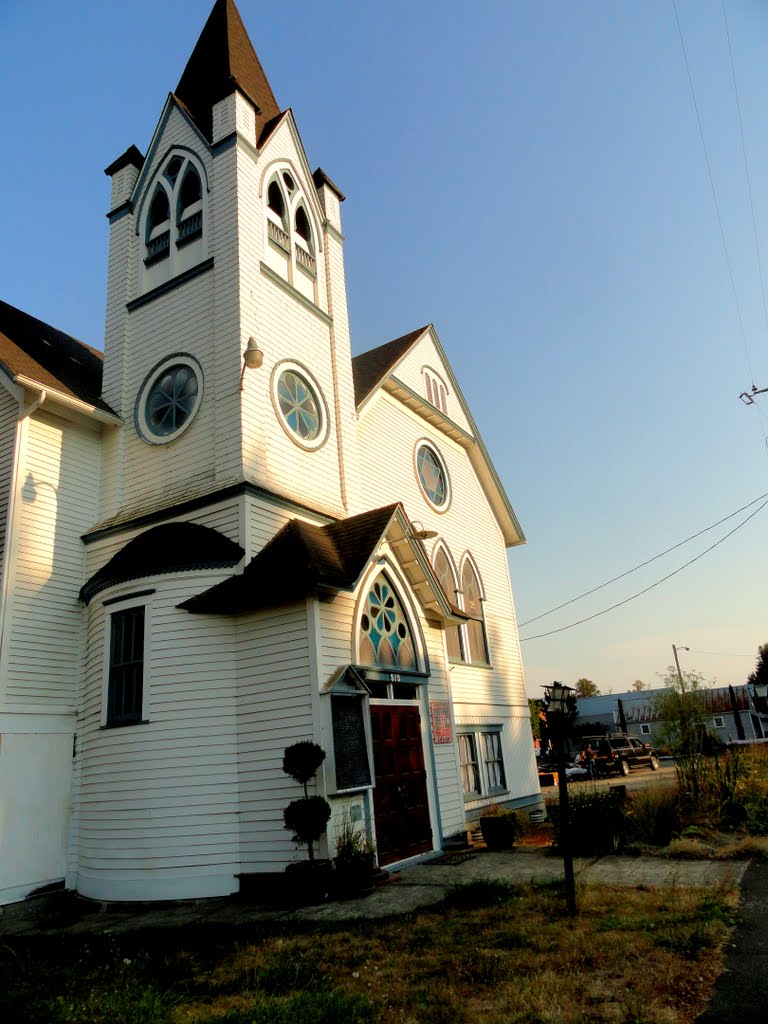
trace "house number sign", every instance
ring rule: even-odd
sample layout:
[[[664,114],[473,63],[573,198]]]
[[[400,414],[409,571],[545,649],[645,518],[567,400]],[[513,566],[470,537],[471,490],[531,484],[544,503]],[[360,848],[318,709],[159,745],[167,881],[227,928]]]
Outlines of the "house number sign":
[[[447,701],[430,701],[430,711],[433,742],[436,744],[446,744],[452,742],[452,733],[450,713],[450,703]]]

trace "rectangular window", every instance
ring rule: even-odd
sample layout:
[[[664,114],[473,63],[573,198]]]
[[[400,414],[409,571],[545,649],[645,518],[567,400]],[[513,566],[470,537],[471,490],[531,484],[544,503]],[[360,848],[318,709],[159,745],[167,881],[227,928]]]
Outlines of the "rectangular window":
[[[480,777],[475,738],[474,734],[460,734],[458,738],[459,756],[463,787],[465,796],[480,795]]]
[[[714,727],[720,729],[724,728],[724,719],[720,716],[716,716],[714,719]]]
[[[106,724],[112,726],[134,724],[142,721],[144,658],[144,639],[145,607],[141,606],[113,612],[110,619],[110,653]]]
[[[501,750],[500,736],[498,732],[482,733],[486,774],[489,791],[493,792],[506,789],[506,782]]]
[[[506,777],[501,744],[501,733],[499,728],[479,728],[473,731],[466,731],[466,729],[457,735],[461,773],[465,799],[469,800],[507,791]]]
[[[651,731],[650,725],[646,724],[641,724],[640,728],[641,734],[645,735],[649,735]]]

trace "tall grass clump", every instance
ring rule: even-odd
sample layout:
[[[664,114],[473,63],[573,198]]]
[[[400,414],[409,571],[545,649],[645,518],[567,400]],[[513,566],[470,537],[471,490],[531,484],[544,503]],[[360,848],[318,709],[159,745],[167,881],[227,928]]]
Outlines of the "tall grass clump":
[[[643,845],[661,847],[669,845],[680,833],[682,828],[682,809],[679,789],[674,785],[644,789],[630,795],[624,807],[624,824],[627,841],[634,845]]]

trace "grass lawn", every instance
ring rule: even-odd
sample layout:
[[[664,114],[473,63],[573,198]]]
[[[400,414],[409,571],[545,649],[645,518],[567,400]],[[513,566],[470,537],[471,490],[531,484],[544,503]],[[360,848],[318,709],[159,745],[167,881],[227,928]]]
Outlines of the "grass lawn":
[[[569,1024],[588,1020],[592,1024],[675,1024],[693,1021],[709,1000],[738,899],[734,890],[635,890],[589,887],[579,891],[579,916],[571,922],[565,915],[559,886],[512,887],[496,883],[475,883],[455,888],[441,908],[391,921],[325,926],[298,924],[152,932],[84,938],[39,937],[0,944],[0,1019],[7,1024],[61,1024],[364,1024]]]

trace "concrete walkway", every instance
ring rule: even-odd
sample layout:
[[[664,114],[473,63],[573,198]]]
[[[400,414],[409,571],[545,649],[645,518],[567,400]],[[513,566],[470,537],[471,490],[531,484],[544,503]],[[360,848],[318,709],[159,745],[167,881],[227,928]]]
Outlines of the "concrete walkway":
[[[326,902],[321,905],[296,909],[267,907],[239,898],[187,901],[170,904],[102,904],[62,893],[0,909],[0,936],[43,934],[49,935],[120,934],[145,928],[156,929],[196,926],[242,926],[251,922],[300,920],[329,921],[384,918],[409,913],[441,902],[450,886],[477,880],[500,880],[519,884],[551,881],[563,877],[562,861],[544,849],[522,847],[503,853],[481,851],[444,857],[412,866],[393,874],[390,881],[365,899]],[[598,860],[575,859],[576,884],[596,884],[633,887],[658,887],[662,886],[709,887],[723,883],[740,885],[747,869],[747,862],[676,861],[658,858],[605,857]]]

